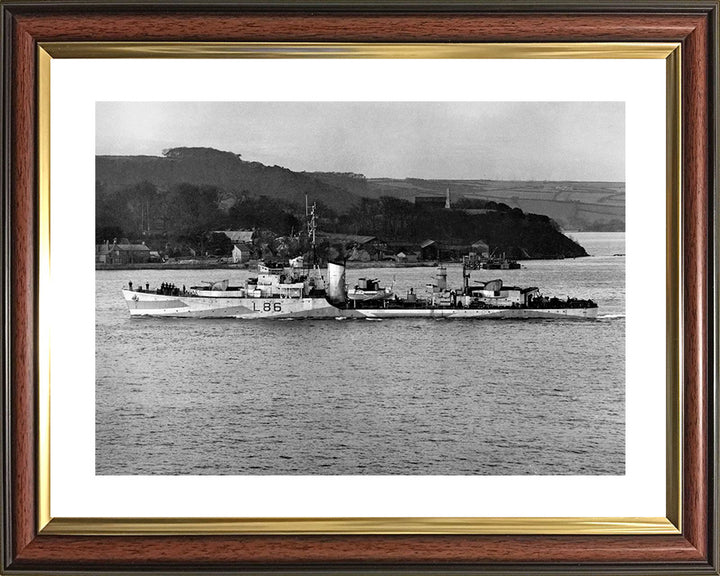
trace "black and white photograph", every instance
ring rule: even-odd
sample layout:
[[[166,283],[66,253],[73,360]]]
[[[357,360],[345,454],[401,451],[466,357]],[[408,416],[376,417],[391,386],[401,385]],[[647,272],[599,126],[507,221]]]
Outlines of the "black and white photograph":
[[[625,103],[612,101],[290,101],[186,102],[98,101],[95,110],[95,473],[101,476],[153,475],[372,476],[622,476],[626,473],[625,204]]]

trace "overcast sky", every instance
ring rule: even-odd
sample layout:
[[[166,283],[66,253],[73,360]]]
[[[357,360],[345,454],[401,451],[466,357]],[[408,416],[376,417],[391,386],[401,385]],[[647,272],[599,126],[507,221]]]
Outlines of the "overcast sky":
[[[184,146],[210,147],[240,154],[245,160],[283,166],[298,171],[329,171],[361,173],[369,177],[460,179],[591,180],[625,181],[625,111],[623,102],[97,102],[96,151],[98,155],[161,155],[163,149]]]

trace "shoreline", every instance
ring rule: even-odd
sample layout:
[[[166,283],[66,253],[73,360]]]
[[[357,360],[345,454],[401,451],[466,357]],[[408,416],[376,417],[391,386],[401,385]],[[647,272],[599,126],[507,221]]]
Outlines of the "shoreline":
[[[95,264],[95,271],[150,270],[193,270],[216,269],[245,270],[256,271],[258,262],[240,264],[216,262],[193,262],[191,263],[142,263],[120,264]],[[438,265],[460,264],[460,262],[444,262],[430,261],[407,263],[401,263],[385,261],[357,262],[347,261],[346,269],[392,268],[438,267]]]
[[[253,272],[257,271],[257,262],[241,264],[212,262],[194,262],[190,263],[146,263],[124,264],[95,264],[95,271],[118,271],[141,270],[217,270],[221,269],[234,270],[247,270]],[[348,270],[355,270],[385,268],[401,269],[408,268],[431,268],[439,266],[462,265],[461,261],[427,261],[407,263],[401,263],[386,261],[359,262],[349,261],[344,264]],[[572,258],[540,259],[533,259],[517,260],[521,263],[540,260],[573,260],[591,257],[590,255]]]

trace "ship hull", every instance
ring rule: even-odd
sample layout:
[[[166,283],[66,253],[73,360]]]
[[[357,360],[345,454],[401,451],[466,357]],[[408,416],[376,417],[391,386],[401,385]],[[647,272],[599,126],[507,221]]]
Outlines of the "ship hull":
[[[170,317],[205,318],[295,318],[332,317],[337,316],[337,309],[322,298],[262,298],[175,296],[123,290],[123,296],[127,304],[131,316]]]
[[[451,319],[462,318],[531,319],[595,319],[597,315],[597,308],[538,309],[512,308],[423,308],[389,308],[385,309],[368,309],[342,310],[338,316],[381,319],[394,318],[447,318]]]
[[[481,318],[532,319],[595,319],[598,308],[557,308],[539,309],[517,308],[376,308],[342,309],[332,305],[324,298],[250,298],[226,297],[174,296],[123,290],[123,295],[132,316],[198,318],[278,319],[289,318],[361,318],[380,319],[403,318]]]

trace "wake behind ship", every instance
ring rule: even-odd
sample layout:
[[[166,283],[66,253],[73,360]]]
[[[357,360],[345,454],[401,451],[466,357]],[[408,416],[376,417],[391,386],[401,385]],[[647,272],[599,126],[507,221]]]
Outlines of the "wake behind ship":
[[[597,304],[591,300],[551,298],[541,295],[538,288],[506,286],[499,279],[470,286],[470,272],[463,266],[463,286],[456,289],[448,288],[446,267],[439,266],[434,282],[422,296],[412,288],[401,296],[390,288],[382,288],[376,280],[363,279],[352,289],[345,285],[345,265],[329,262],[325,278],[317,267],[309,269],[260,265],[257,277],[250,278],[241,286],[231,286],[225,281],[185,289],[166,284],[153,289],[148,286],[135,289],[130,286],[122,291],[131,316],[258,319],[309,318],[557,318],[592,319],[597,316]]]

